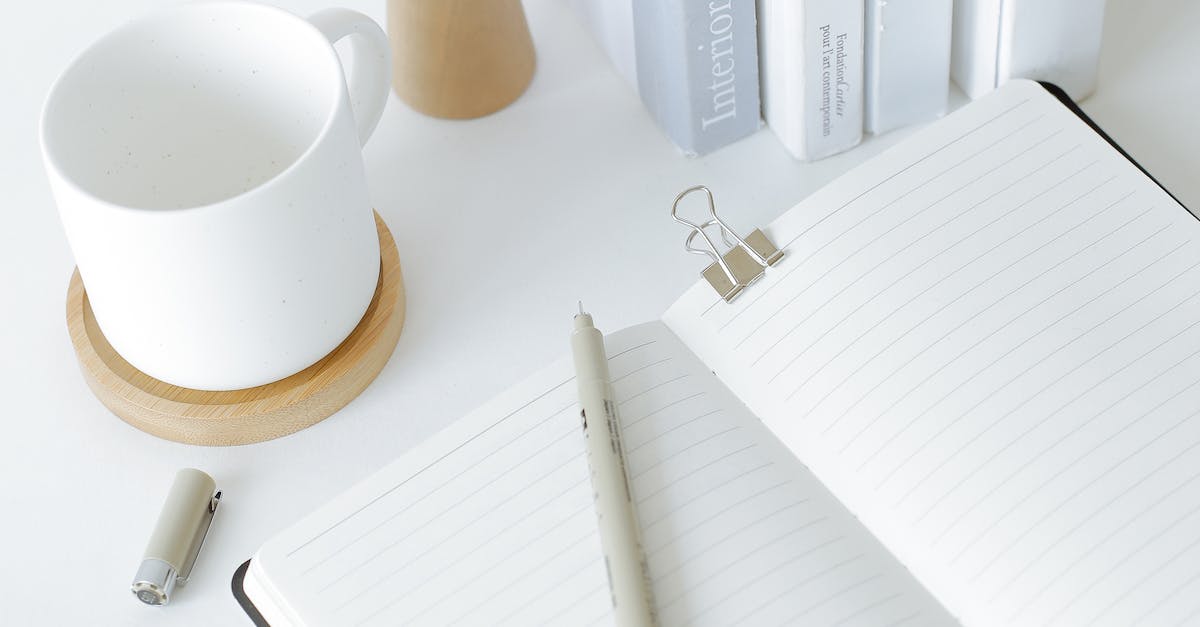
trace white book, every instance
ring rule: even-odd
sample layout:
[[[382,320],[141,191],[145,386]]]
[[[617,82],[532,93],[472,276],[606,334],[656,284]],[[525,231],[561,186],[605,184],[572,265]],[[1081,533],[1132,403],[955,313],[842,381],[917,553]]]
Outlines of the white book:
[[[817,160],[856,146],[862,140],[863,118],[863,3],[840,0],[758,0],[760,59],[763,116],[767,124],[795,159]]]
[[[877,134],[915,123],[933,120],[946,114],[949,93],[951,35],[953,0],[867,0],[864,26],[865,86],[864,127],[866,131]]]
[[[952,74],[955,81],[969,97],[977,98],[1013,78],[1023,78],[1053,82],[1060,86],[1076,101],[1085,99],[1095,90],[1103,27],[1105,0],[955,0],[952,53]]]
[[[637,66],[634,33],[634,15],[633,0],[572,0],[573,7],[583,19],[585,24],[620,75],[632,86],[638,87]]]
[[[1197,618],[1200,607],[1200,236],[1200,222],[1067,107],[1035,82],[1015,81],[938,122],[826,187],[776,220],[767,231],[787,256],[730,305],[703,282],[688,290],[659,321],[622,330],[606,338],[654,592],[663,625],[798,624],[819,626],[1173,624]],[[243,589],[270,625],[611,624],[611,611],[569,361],[563,359],[501,395],[266,543],[251,559]]]

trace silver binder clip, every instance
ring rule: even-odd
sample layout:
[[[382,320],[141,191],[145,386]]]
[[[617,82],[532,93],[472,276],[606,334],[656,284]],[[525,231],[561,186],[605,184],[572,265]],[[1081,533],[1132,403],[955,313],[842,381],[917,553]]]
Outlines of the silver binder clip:
[[[708,188],[702,185],[689,188],[678,194],[672,206],[672,219],[693,229],[685,242],[685,248],[688,252],[707,256],[714,261],[702,273],[719,295],[727,302],[732,302],[746,287],[762,277],[767,267],[775,265],[784,255],[758,228],[743,239],[717,216],[713,196]],[[710,219],[700,224],[693,223],[678,216],[678,205],[685,196],[698,191],[703,191],[707,198]],[[714,226],[719,227],[722,240],[728,250],[723,254],[719,252],[713,240],[705,230]],[[705,246],[701,248],[692,242],[698,236],[703,237]]]

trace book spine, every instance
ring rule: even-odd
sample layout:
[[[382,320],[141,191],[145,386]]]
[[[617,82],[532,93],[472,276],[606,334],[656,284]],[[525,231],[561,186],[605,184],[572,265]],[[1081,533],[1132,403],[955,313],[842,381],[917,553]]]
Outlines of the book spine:
[[[688,156],[705,154],[750,134],[760,127],[760,112],[755,8],[753,0],[655,0],[633,3],[633,18],[639,92],[644,102],[671,140]]]
[[[1042,0],[1005,0],[1003,4],[997,60],[997,86],[1012,78],[1025,78],[1050,82],[1060,86],[1075,102],[1084,99],[1096,89],[1105,7],[1105,0],[1057,0],[1053,3]]]
[[[953,37],[952,74],[956,83],[973,99],[985,94],[1013,78],[1025,78],[1052,82],[1060,86],[1075,100],[1081,100],[1094,92],[1097,76],[1105,2],[1099,0],[955,0]]]
[[[952,14],[953,0],[922,0],[906,2],[883,0],[867,0],[864,31],[865,93],[864,126],[866,131],[878,134],[909,124],[931,120],[943,115],[947,108],[949,84]]]
[[[997,60],[999,52],[1001,29],[1001,16],[1003,0],[955,0],[953,12],[951,74],[954,80],[965,93],[973,99],[992,91],[998,84]]]
[[[794,157],[805,160],[821,159],[853,147],[861,141],[863,121],[863,36],[864,3],[841,0],[760,0],[760,35],[762,52],[763,108],[767,123]]]

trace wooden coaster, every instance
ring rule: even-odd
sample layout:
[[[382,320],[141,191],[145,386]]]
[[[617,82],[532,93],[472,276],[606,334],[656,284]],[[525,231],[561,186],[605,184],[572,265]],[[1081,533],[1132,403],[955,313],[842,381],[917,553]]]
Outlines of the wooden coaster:
[[[142,373],[118,355],[104,336],[95,319],[77,269],[71,278],[67,298],[67,324],[84,377],[94,394],[113,413],[135,427],[156,436],[183,443],[205,445],[237,445],[263,441],[286,435],[317,423],[345,406],[366,388],[386,364],[399,339],[405,316],[405,298],[398,252],[394,240],[378,212],[374,215],[380,239],[381,272],[375,295],[358,326],[340,346],[319,362],[283,380],[257,387],[233,391],[202,391],[171,385]]]

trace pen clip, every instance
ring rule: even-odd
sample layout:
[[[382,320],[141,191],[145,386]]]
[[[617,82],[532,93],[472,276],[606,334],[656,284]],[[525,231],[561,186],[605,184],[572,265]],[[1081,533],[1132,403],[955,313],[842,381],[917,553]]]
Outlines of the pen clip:
[[[177,585],[185,585],[205,541],[222,494],[220,490],[211,497],[204,516],[195,536],[192,541],[187,558],[176,578]]]

